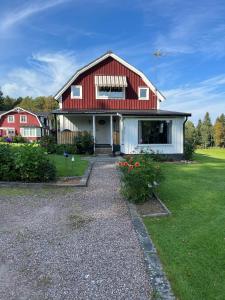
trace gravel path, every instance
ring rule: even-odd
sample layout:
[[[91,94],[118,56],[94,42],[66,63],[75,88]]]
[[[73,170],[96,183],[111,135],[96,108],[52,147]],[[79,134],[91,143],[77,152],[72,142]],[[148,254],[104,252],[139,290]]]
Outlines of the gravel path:
[[[0,300],[51,299],[88,299],[92,300],[129,299],[141,300],[150,299],[150,288],[144,262],[143,255],[131,222],[126,204],[119,195],[119,177],[114,163],[106,162],[96,162],[91,175],[88,188],[82,189],[35,189],[29,190],[23,189],[0,192]]]

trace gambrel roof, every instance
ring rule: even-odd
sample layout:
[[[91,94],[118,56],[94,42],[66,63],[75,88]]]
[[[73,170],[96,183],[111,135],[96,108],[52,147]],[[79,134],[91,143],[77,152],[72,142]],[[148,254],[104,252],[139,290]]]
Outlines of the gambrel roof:
[[[140,76],[145,83],[152,91],[156,93],[158,99],[161,101],[165,100],[165,98],[163,94],[159,91],[157,89],[152,83],[141,71],[137,69],[115,54],[113,52],[109,51],[110,52],[107,52],[103,55],[77,71],[66,83],[56,94],[54,97],[57,101],[58,100],[60,99],[62,95],[67,89],[74,81],[80,75],[94,66],[103,61],[109,57],[111,57],[132,71]]]

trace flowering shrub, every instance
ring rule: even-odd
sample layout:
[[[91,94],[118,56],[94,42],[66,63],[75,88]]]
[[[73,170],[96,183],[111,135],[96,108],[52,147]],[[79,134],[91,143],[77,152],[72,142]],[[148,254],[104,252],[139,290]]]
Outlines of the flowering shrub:
[[[121,191],[124,197],[130,201],[136,203],[142,203],[146,201],[150,198],[157,187],[159,183],[163,178],[161,170],[159,163],[155,162],[152,158],[150,154],[142,154],[135,156],[127,156],[123,162],[119,162],[119,167],[122,172],[122,184]]]

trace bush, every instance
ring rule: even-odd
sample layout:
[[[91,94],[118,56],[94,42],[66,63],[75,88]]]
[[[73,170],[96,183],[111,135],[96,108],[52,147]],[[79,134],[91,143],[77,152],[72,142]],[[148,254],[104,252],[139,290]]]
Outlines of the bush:
[[[25,144],[19,147],[14,147],[10,145],[0,145],[0,161],[1,165],[0,172],[0,180],[11,181],[37,182],[45,182],[53,180],[56,178],[56,169],[52,162],[48,158],[47,154],[45,152],[42,148],[35,145],[29,144]]]
[[[159,164],[152,160],[151,154],[141,154],[134,157],[127,156],[125,162],[120,162],[119,165],[122,172],[122,184],[121,191],[124,197],[130,201],[136,203],[142,203],[148,200],[153,194],[157,187],[159,183],[163,178]]]
[[[41,137],[40,142],[41,147],[43,147],[47,153],[55,153],[57,144],[56,143],[55,137],[52,135],[46,135]]]
[[[86,132],[79,132],[77,136],[74,139],[74,144],[76,145],[77,153],[80,154],[84,154],[88,153],[89,154],[93,154],[94,150],[94,142],[93,137],[90,133]]]
[[[184,158],[187,160],[192,160],[193,158],[193,157],[195,150],[196,147],[195,147],[194,143],[193,143],[186,141],[185,140],[184,149]]]
[[[26,139],[20,135],[16,135],[18,136],[13,137],[13,143],[27,143],[28,142],[27,139]]]

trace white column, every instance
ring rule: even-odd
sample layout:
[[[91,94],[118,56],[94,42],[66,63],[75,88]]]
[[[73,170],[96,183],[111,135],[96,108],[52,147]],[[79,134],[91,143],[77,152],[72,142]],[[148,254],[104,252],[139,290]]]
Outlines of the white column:
[[[114,116],[110,115],[110,136],[111,134],[110,138],[111,136],[110,142],[111,140],[112,151],[113,149],[113,117]]]
[[[93,115],[93,133],[94,147],[94,153],[95,151],[95,147],[96,133],[95,120],[95,115]]]

